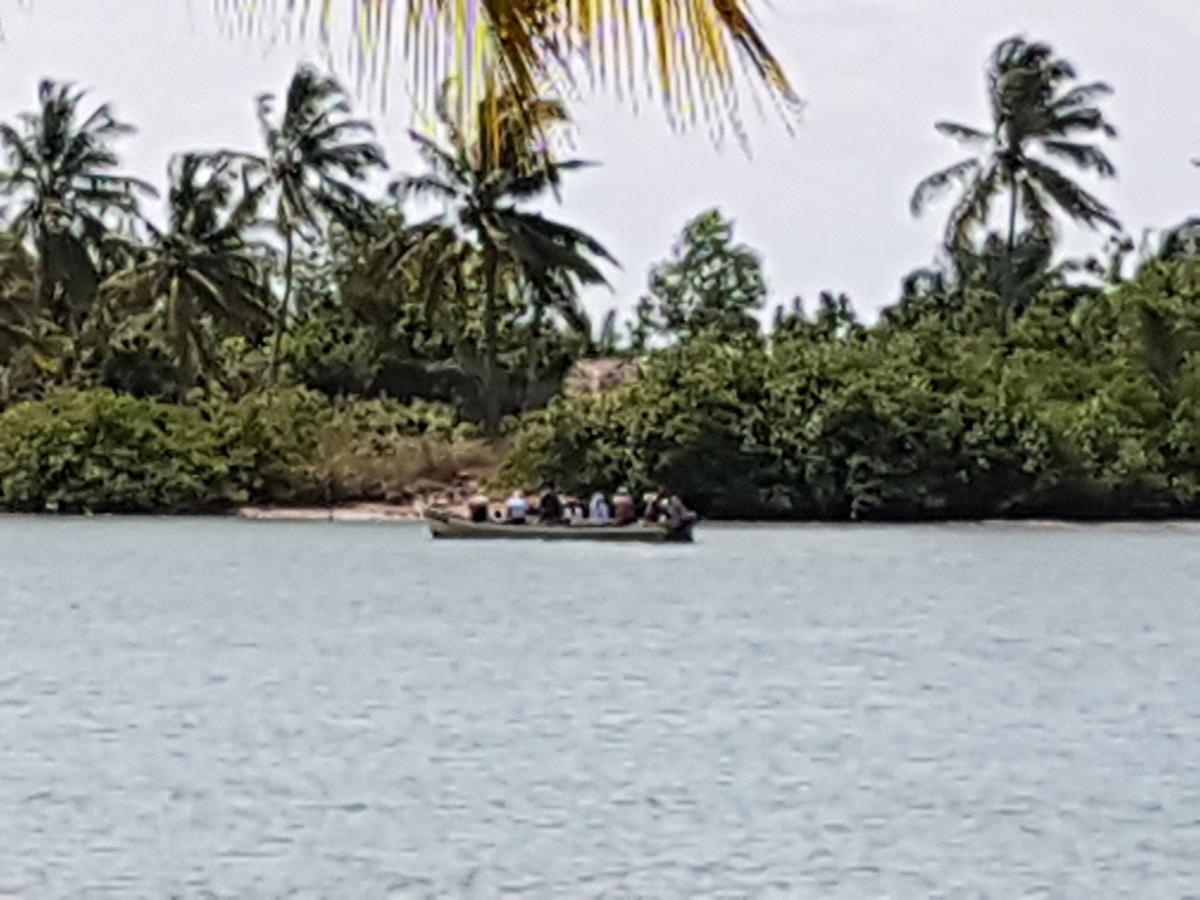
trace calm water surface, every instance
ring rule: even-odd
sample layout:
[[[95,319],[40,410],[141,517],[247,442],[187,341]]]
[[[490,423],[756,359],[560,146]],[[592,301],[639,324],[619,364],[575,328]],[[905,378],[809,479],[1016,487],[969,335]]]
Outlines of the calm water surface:
[[[779,896],[1178,896],[1200,891],[1200,531],[1185,526],[834,528],[705,528],[695,548],[430,543],[420,527],[243,523],[220,520],[1,520],[0,525],[0,896],[38,897]]]

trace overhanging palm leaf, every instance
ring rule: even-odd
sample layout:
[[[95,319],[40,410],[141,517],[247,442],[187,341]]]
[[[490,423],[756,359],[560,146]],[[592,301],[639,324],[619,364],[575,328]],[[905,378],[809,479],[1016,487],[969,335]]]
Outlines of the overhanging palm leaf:
[[[800,105],[784,71],[754,23],[755,0],[422,0],[298,0],[279,5],[241,0],[215,0],[218,9],[236,30],[255,31],[268,21],[316,25],[327,40],[340,19],[351,18],[358,52],[378,77],[387,77],[392,49],[398,47],[408,64],[411,85],[417,97],[432,106],[444,82],[452,77],[462,82],[464,93],[454,119],[467,122],[477,100],[490,94],[509,93],[528,103],[545,94],[547,81],[560,86],[582,72],[596,85],[632,100],[640,91],[656,86],[671,121],[677,125],[709,124],[717,134],[724,123],[737,124],[742,94],[763,87],[789,120]]]

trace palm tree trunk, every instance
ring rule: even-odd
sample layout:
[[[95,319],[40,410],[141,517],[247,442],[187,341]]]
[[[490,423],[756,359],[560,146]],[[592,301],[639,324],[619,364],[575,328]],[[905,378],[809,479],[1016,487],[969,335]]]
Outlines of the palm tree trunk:
[[[484,335],[485,339],[484,354],[484,375],[483,379],[485,426],[489,435],[494,437],[498,433],[500,421],[500,398],[498,392],[497,366],[498,358],[498,330],[496,318],[496,298],[498,287],[499,255],[495,247],[489,239],[485,244],[485,274]]]
[[[538,372],[537,365],[537,354],[539,349],[542,319],[544,312],[544,306],[539,302],[535,301],[534,317],[531,323],[527,345],[526,373],[522,404],[522,412],[528,412],[532,406],[532,396]]]
[[[289,227],[286,232],[285,243],[285,265],[284,270],[285,284],[284,293],[278,309],[272,348],[269,380],[272,387],[277,386],[283,337],[287,326],[287,320],[293,287],[294,267],[294,233]]]
[[[1003,334],[1007,334],[1014,307],[1013,286],[1013,257],[1015,249],[1018,201],[1018,189],[1015,172],[1010,177],[1010,204],[1006,248],[1003,271],[1002,290],[1002,315],[1001,330]]]

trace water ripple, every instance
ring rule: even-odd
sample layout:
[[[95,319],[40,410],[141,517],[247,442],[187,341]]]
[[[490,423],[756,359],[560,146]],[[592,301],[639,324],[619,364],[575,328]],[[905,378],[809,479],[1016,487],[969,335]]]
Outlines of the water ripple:
[[[0,592],[0,897],[493,896],[1172,896],[1194,892],[1200,872],[1200,607],[1189,590],[1200,567],[1195,532],[1173,526],[1035,529],[1016,526],[900,528],[706,528],[697,548],[432,545],[418,528],[192,521],[0,520],[5,583]]]

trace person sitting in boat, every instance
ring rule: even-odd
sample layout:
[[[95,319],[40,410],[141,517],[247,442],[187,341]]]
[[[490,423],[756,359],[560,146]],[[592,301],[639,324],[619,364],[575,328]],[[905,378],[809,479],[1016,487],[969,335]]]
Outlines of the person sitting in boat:
[[[583,523],[587,518],[587,511],[581,501],[575,497],[568,497],[564,502],[565,519],[570,524]]]
[[[615,524],[620,526],[634,524],[637,520],[637,513],[635,501],[631,493],[627,487],[621,487],[613,497],[613,517]]]
[[[468,516],[471,522],[480,523],[485,523],[489,521],[489,515],[490,501],[488,497],[477,489],[467,500]]]
[[[589,519],[592,524],[608,524],[612,519],[612,510],[603,492],[597,491],[592,496],[589,507]]]
[[[553,483],[549,483],[539,502],[539,524],[563,524],[564,507]]]
[[[514,491],[506,501],[507,523],[514,525],[522,525],[526,524],[529,511],[529,505],[523,492],[519,489]]]
[[[683,529],[685,525],[694,520],[695,516],[684,504],[678,495],[671,495],[666,502],[665,511],[665,520],[673,532],[677,532]]]
[[[665,486],[660,486],[654,494],[648,496],[645,504],[644,517],[645,522],[649,524],[658,524],[666,519],[670,497],[670,495]]]

